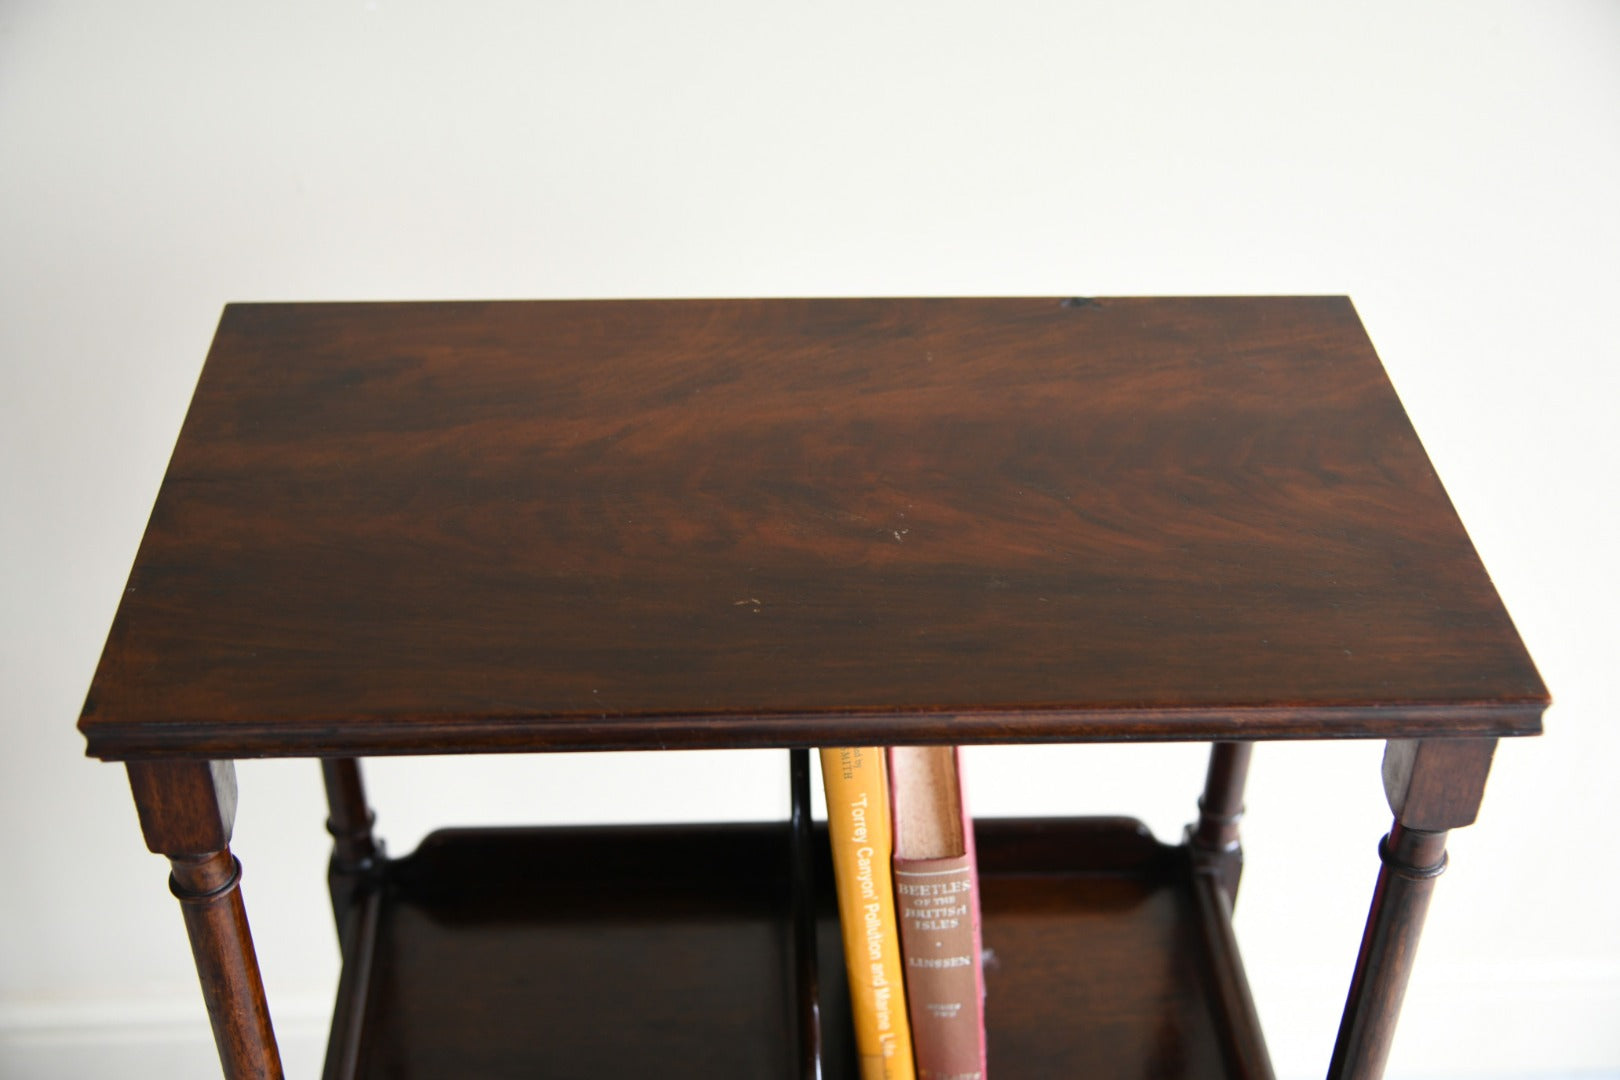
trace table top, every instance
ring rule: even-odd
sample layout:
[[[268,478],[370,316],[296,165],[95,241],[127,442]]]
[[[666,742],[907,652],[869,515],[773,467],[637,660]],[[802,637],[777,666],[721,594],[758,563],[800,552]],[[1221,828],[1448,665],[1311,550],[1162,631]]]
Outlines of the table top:
[[[92,754],[108,759],[923,742],[1535,734],[1548,696],[1346,298],[765,300],[231,305],[224,312],[79,722]]]

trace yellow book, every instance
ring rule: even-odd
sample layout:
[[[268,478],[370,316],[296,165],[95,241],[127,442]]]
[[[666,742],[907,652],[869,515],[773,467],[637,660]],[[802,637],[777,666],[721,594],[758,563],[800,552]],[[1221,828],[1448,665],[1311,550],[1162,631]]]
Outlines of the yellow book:
[[[828,813],[828,826],[846,964],[862,1080],[916,1080],[907,1011],[891,869],[892,841],[886,755],[881,747],[821,748],[820,753]]]

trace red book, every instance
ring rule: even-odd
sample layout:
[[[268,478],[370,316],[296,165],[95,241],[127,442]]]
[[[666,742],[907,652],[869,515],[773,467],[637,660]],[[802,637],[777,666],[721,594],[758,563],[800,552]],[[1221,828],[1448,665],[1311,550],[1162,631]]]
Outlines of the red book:
[[[894,878],[906,992],[918,1076],[924,1080],[986,1080],[986,1052],[979,888],[971,825],[961,793],[959,751],[952,747],[897,747],[890,750],[891,794],[894,823]]]

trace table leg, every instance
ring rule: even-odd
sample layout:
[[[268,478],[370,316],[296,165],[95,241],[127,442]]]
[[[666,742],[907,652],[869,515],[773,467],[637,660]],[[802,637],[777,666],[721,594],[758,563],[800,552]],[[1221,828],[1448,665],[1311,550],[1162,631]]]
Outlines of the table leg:
[[[789,750],[791,799],[789,846],[791,864],[789,872],[793,934],[794,981],[793,987],[797,1024],[797,1069],[800,1080],[816,1080],[823,1075],[819,978],[816,943],[816,910],[813,865],[809,749],[793,748]]]
[[[358,760],[352,758],[322,759],[323,777],[329,811],[326,827],[334,842],[329,864],[328,881],[335,917],[341,936],[346,917],[362,884],[380,869],[382,850],[373,835],[374,814],[368,806]]]
[[[1204,792],[1198,803],[1200,814],[1198,824],[1188,827],[1187,842],[1194,860],[1200,869],[1214,874],[1230,904],[1234,904],[1243,862],[1239,826],[1244,810],[1244,791],[1253,745],[1248,742],[1217,742],[1212,747]]]
[[[229,850],[236,800],[234,765],[230,762],[165,761],[128,763],[127,769],[142,830],[149,850],[168,856],[172,869],[170,888],[180,902],[224,1074],[230,1080],[270,1080],[284,1076],[240,889],[241,866]]]
[[[1331,1080],[1377,1080],[1383,1074],[1434,882],[1446,866],[1445,846],[1448,830],[1474,823],[1496,743],[1493,738],[1390,740],[1383,764],[1384,787],[1396,821],[1380,844],[1381,868],[1328,1075]]]

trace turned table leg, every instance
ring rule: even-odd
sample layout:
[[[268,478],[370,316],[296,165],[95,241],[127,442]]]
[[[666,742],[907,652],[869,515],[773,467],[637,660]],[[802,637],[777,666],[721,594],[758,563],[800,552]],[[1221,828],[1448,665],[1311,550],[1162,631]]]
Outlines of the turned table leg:
[[[1224,741],[1212,745],[1204,790],[1198,802],[1200,819],[1186,828],[1185,841],[1193,869],[1193,894],[1211,949],[1216,975],[1215,1000],[1227,1051],[1237,1074],[1255,1080],[1270,1080],[1274,1075],[1262,1048],[1264,1044],[1232,926],[1232,912],[1243,863],[1239,824],[1244,811],[1244,790],[1253,746],[1250,742]]]
[[[359,887],[379,869],[382,851],[373,834],[374,815],[367,803],[358,760],[351,758],[323,759],[321,763],[329,813],[326,827],[334,841],[328,874],[329,890],[340,935]]]
[[[1228,905],[1234,904],[1243,862],[1239,825],[1244,811],[1244,791],[1253,745],[1248,742],[1217,742],[1212,746],[1204,792],[1198,803],[1200,813],[1198,823],[1188,828],[1187,840],[1192,856],[1201,869],[1214,874],[1227,898]]]
[[[793,748],[789,750],[790,772],[790,821],[789,848],[791,864],[789,871],[793,933],[794,996],[797,1025],[797,1067],[800,1080],[818,1080],[823,1074],[819,976],[816,947],[816,910],[813,865],[809,749]]]
[[[229,850],[236,800],[234,765],[230,762],[165,761],[128,763],[127,769],[144,837],[150,850],[168,856],[172,869],[170,889],[180,902],[224,1074],[230,1080],[270,1080],[283,1074],[240,889],[240,865]]]
[[[1329,1071],[1330,1080],[1378,1080],[1384,1070],[1434,882],[1446,867],[1445,844],[1448,830],[1474,823],[1497,740],[1488,738],[1390,740],[1383,763],[1384,788],[1396,820],[1378,848],[1382,864]]]

